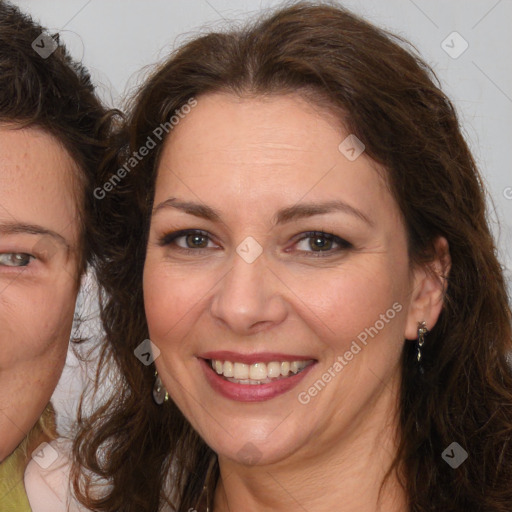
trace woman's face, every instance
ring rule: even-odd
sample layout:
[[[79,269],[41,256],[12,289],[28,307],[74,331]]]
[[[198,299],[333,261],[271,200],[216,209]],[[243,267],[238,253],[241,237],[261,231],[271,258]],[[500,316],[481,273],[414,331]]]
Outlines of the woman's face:
[[[72,174],[76,166],[64,148],[51,136],[36,128],[19,129],[3,123],[0,127],[0,368],[0,461],[11,453],[31,429],[46,406],[59,379],[65,360],[72,323],[77,289],[77,261],[78,223]]]
[[[430,328],[437,319],[438,309],[427,307],[424,271],[410,271],[404,225],[395,202],[383,179],[384,174],[364,153],[354,160],[358,146],[340,145],[348,135],[333,119],[296,96],[276,96],[264,99],[240,99],[232,95],[212,94],[198,98],[198,104],[174,129],[163,150],[159,166],[144,278],[144,298],[150,337],[161,352],[155,362],[167,390],[193,426],[220,457],[251,464],[306,460],[349,440],[362,424],[380,426],[394,417],[399,376],[399,361],[405,338],[416,339],[417,321],[425,320]]]

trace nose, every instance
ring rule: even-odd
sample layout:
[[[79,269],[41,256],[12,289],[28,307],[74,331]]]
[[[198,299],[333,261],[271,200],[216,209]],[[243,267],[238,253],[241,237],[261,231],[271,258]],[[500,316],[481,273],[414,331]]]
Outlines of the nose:
[[[262,254],[255,262],[248,263],[235,254],[233,267],[223,278],[216,289],[211,306],[211,313],[215,319],[223,324],[234,333],[241,335],[248,335],[279,325],[287,317],[287,304],[283,293],[283,285],[266,263]]]

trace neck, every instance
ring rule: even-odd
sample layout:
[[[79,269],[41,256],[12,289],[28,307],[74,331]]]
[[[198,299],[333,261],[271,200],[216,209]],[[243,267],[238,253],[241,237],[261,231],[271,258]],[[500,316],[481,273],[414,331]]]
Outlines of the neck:
[[[381,485],[396,453],[398,441],[398,422],[396,394],[384,392],[371,410],[357,419],[349,432],[335,443],[331,441],[322,446],[322,440],[315,440],[313,454],[298,457],[296,453],[285,460],[265,465],[243,466],[236,462],[219,456],[220,475],[214,498],[214,512],[226,512],[237,510],[256,512],[267,510],[278,512],[293,509],[320,512],[336,511],[343,512],[405,512],[408,508],[406,493],[399,483],[396,471],[392,472],[381,489]]]

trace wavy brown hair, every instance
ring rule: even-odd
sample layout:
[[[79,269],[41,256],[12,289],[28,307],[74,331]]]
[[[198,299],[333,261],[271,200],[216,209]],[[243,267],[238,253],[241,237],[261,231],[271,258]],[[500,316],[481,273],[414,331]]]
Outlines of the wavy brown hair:
[[[64,45],[60,43],[58,34],[51,35],[30,17],[8,2],[0,0],[0,122],[23,128],[36,127],[54,136],[65,148],[76,164],[72,177],[76,186],[76,198],[78,206],[80,227],[80,264],[77,276],[78,280],[88,264],[94,260],[96,238],[94,232],[96,214],[93,190],[100,161],[104,159],[106,149],[110,146],[109,137],[118,111],[107,109],[97,97],[89,74],[83,65],[73,60]],[[48,39],[42,44],[38,38],[43,32],[48,37],[52,37],[56,44],[55,51],[44,58],[36,52],[32,44],[49,45]]]
[[[199,36],[174,52],[143,85],[134,99],[126,131],[119,134],[119,146],[105,163],[100,188],[167,120],[189,100],[218,90],[241,96],[296,93],[337,113],[347,129],[365,143],[367,155],[386,168],[390,189],[402,213],[406,227],[411,268],[417,265],[427,266],[435,256],[434,242],[439,236],[448,239],[452,261],[443,310],[424,347],[424,375],[417,370],[414,343],[404,343],[401,365],[400,418],[400,445],[390,472],[397,468],[411,511],[504,512],[512,511],[512,372],[506,357],[512,347],[511,314],[504,279],[487,219],[485,187],[461,131],[454,107],[441,90],[434,73],[404,41],[364,21],[337,5],[300,2],[280,9],[241,29]],[[75,462],[74,487],[79,499],[93,511],[156,512],[165,501],[181,512],[197,506],[203,484],[208,483],[212,495],[219,471],[215,466],[212,480],[205,483],[208,464],[216,457],[172,402],[159,407],[153,402],[154,366],[143,366],[132,352],[148,335],[142,292],[142,274],[159,157],[163,143],[159,142],[99,203],[103,216],[99,278],[105,294],[101,312],[108,342],[103,347],[100,367],[107,371],[115,363],[121,370],[113,396],[90,417],[84,417],[74,448]],[[455,470],[443,461],[440,455],[454,440],[466,449],[470,457]],[[92,484],[97,477],[111,484],[106,493],[97,496]]]

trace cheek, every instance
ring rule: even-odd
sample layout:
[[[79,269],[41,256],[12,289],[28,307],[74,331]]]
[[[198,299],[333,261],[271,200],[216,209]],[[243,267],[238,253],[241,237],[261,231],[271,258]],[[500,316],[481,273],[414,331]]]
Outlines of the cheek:
[[[174,339],[174,335],[186,324],[186,317],[191,311],[203,293],[202,289],[197,287],[190,275],[177,275],[169,270],[165,265],[153,264],[149,259],[146,263],[143,280],[143,287],[145,310],[150,338],[158,344],[159,340],[170,338]]]
[[[404,309],[404,280],[407,276],[404,272],[397,269],[392,273],[384,261],[374,261],[372,265],[362,264],[348,264],[337,269],[330,269],[316,275],[312,272],[310,277],[297,275],[288,277],[290,287],[301,301],[296,301],[296,307],[300,308],[303,319],[307,318],[311,328],[324,343],[325,347],[337,353],[345,351],[358,336],[365,341],[365,332],[369,339],[386,334],[395,339],[403,326],[403,319],[398,313]],[[372,334],[368,335],[368,329]]]
[[[53,285],[49,291],[46,287],[33,287],[29,290],[24,287],[12,288],[4,293],[0,302],[0,323],[2,327],[0,335],[2,350],[0,357],[0,368],[8,369],[24,361],[35,360],[51,353],[54,358],[62,359],[66,354],[73,318],[76,291],[72,285],[63,286]]]
[[[57,280],[46,286],[24,283],[19,283],[10,287],[0,297],[0,344],[2,348],[0,355],[0,408],[5,414],[3,421],[0,414],[0,431],[5,427],[12,437],[0,443],[0,457],[11,452],[32,427],[50,399],[64,366],[72,323],[76,295],[75,286],[68,277],[67,283]],[[19,426],[18,431],[12,428],[12,422]]]
[[[194,316],[196,309],[200,307],[201,301],[214,284],[214,273],[202,271],[196,268],[188,268],[184,269],[163,263],[155,263],[149,255],[144,270],[143,285],[145,313],[150,337],[157,345],[163,340],[177,342],[186,334],[186,330],[191,328],[191,320]]]

